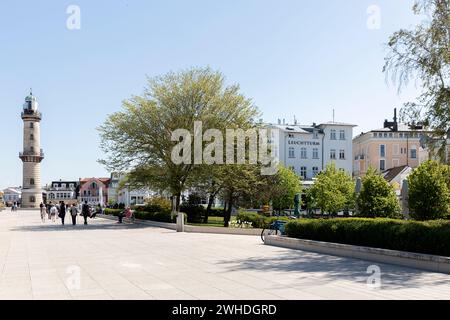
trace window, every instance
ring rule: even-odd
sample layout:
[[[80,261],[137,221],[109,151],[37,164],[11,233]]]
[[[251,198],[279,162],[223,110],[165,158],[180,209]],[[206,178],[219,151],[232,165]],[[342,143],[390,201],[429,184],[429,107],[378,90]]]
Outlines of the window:
[[[318,167],[313,167],[312,170],[314,178],[316,176],[318,176],[316,175],[320,172],[319,171]]]
[[[345,140],[345,130],[340,130],[340,134],[339,137],[340,135],[340,140]]]
[[[374,135],[373,136],[376,138],[378,135],[376,132],[372,134]]]
[[[295,171],[295,167],[294,166],[290,166],[289,169],[293,171]]]
[[[330,133],[330,139],[332,140],[336,140],[336,130],[332,129]]]
[[[64,183],[60,186],[64,189],[66,188],[66,184]]]
[[[395,155],[399,155],[399,146],[398,144],[394,144],[393,149],[393,154]]]
[[[319,155],[318,148],[313,148],[313,159],[318,159],[319,157]]]
[[[34,135],[32,134],[30,134],[30,140],[34,140]]]
[[[385,157],[386,151],[386,149],[385,151],[386,147],[383,143],[381,146],[380,144],[380,157]]]
[[[410,150],[410,155],[411,159],[416,159],[417,157],[417,150],[414,148]]]
[[[29,199],[30,203],[35,203],[36,201],[36,200],[35,196],[30,196]]]
[[[53,188],[57,188],[58,186],[58,184],[53,184]]]
[[[392,138],[393,137],[393,133],[389,133],[389,138]]]
[[[387,138],[387,133],[384,133],[384,138]]]
[[[341,149],[339,152],[339,158],[340,160],[344,160],[345,158],[345,150]]]
[[[307,169],[305,166],[302,166],[300,169],[300,176],[304,179],[306,179],[306,175]]]
[[[399,138],[403,138],[403,133],[399,133]]]
[[[306,148],[302,147],[301,150],[301,159],[307,159],[307,152]]]
[[[31,146],[30,149],[31,153],[34,154],[34,146]]]
[[[295,158],[295,154],[294,149],[295,148],[291,147],[289,149],[289,158]]]
[[[32,122],[30,122],[30,128],[34,128],[34,123]]]
[[[32,177],[30,180],[30,185],[33,186],[35,185],[35,181]]]
[[[385,161],[386,160],[382,159],[380,161],[380,171],[384,171],[385,169]]]
[[[313,139],[318,139],[318,130],[314,129],[313,132]]]
[[[336,150],[335,149],[331,149],[330,152],[330,159],[336,159]]]

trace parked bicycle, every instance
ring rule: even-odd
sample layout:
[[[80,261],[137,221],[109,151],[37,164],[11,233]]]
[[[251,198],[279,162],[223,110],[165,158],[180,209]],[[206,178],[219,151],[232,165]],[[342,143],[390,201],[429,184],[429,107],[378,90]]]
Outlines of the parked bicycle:
[[[280,220],[276,220],[270,224],[268,228],[264,228],[261,233],[261,238],[263,242],[265,242],[265,238],[266,236],[275,235],[283,235],[285,232],[285,223],[286,225],[287,221]]]

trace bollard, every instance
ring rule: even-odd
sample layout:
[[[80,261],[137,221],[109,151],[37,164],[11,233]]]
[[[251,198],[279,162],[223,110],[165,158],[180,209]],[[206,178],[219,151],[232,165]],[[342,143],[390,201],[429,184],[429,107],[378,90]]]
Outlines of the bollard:
[[[177,216],[176,223],[176,231],[179,232],[184,232],[184,213],[180,212],[179,211]]]

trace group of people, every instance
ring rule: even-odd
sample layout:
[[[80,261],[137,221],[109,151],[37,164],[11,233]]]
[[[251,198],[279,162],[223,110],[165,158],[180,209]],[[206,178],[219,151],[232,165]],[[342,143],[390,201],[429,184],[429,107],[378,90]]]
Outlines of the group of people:
[[[79,215],[83,216],[84,220],[84,224],[87,225],[87,218],[95,218],[97,212],[89,206],[87,201],[82,204],[81,208],[75,203],[71,205],[64,203],[64,200],[59,203],[54,205],[51,201],[47,204],[41,203],[40,208],[41,221],[44,223],[47,218],[53,222],[58,218],[62,219],[61,220],[63,226],[65,222],[65,218],[66,214],[70,215],[72,220],[72,224],[76,225],[77,216]]]

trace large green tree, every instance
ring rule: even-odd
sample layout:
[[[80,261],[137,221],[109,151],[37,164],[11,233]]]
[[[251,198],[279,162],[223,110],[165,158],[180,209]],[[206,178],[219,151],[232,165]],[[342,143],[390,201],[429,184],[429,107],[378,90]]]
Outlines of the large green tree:
[[[313,198],[315,203],[314,205],[320,209],[322,213],[328,213],[335,216],[339,211],[345,210],[344,211],[352,209],[354,206],[354,193],[355,185],[350,175],[344,171],[337,169],[334,163],[329,163],[324,171],[318,174],[317,179],[309,192],[311,200]]]
[[[450,171],[449,166],[443,165],[435,161],[430,160],[423,163],[410,174],[407,179],[409,184],[409,204],[410,214],[413,219],[420,220],[429,220],[443,218],[449,213],[450,205],[450,179],[449,175]]]
[[[412,124],[421,122],[430,127],[434,132],[433,136],[427,141],[430,148],[435,149],[440,159],[448,161],[445,150],[445,137],[450,135],[450,31],[450,2],[446,0],[416,0],[412,11],[418,15],[423,15],[423,22],[411,30],[402,29],[394,33],[388,41],[389,52],[385,60],[383,71],[398,85],[399,91],[413,79],[417,80],[422,88],[422,92],[415,101],[406,103],[401,111],[401,119]]]
[[[253,126],[255,117],[259,114],[257,109],[250,100],[241,93],[238,85],[226,85],[224,76],[219,71],[214,71],[209,68],[194,68],[178,72],[172,72],[153,78],[149,78],[143,94],[138,96],[133,96],[123,102],[123,110],[108,116],[105,122],[99,129],[101,140],[101,147],[107,156],[99,161],[112,171],[130,171],[130,180],[161,190],[166,190],[177,198],[177,207],[179,206],[181,193],[195,180],[196,173],[205,163],[195,164],[191,157],[191,163],[184,163],[178,164],[173,161],[172,153],[177,142],[172,141],[172,133],[178,129],[185,129],[193,132],[195,121],[202,121],[203,132],[209,129],[217,129],[222,132],[227,128],[231,129],[240,128],[245,130]],[[191,145],[194,154],[194,138]]]
[[[257,190],[255,198],[259,199],[262,204],[268,204],[271,202],[274,210],[281,212],[281,209],[292,208],[294,204],[294,198],[297,193],[301,193],[302,189],[301,182],[301,178],[291,169],[287,168],[279,164],[277,174],[261,177],[262,182]]]
[[[373,218],[377,217],[400,218],[401,216],[401,211],[400,204],[393,188],[373,167],[370,167],[366,174],[362,179],[362,187],[360,192],[357,197],[357,215],[363,217],[369,217]]]

